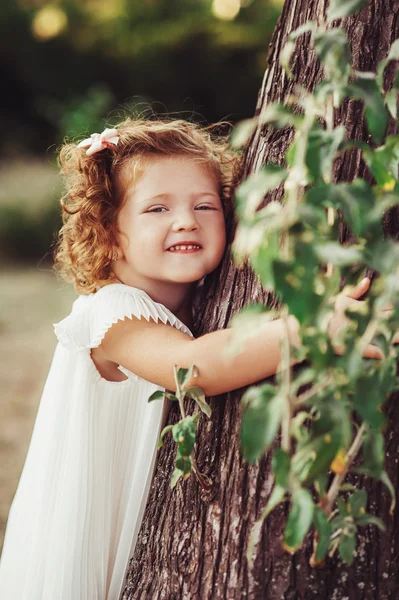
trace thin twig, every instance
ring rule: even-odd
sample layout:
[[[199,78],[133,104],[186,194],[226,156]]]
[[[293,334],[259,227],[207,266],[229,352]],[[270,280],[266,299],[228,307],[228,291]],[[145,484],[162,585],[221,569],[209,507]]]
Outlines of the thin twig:
[[[332,375],[327,375],[324,381],[314,386],[310,389],[304,392],[297,397],[295,401],[295,407],[301,406],[307,403],[307,401],[328,387],[333,380]]]
[[[326,105],[325,119],[326,123],[326,128],[328,132],[333,132],[334,128],[334,109],[333,96],[331,93],[327,100]],[[335,218],[335,212],[333,207],[327,207],[327,220],[328,226],[332,228],[334,226]],[[327,264],[326,277],[332,277],[334,270],[332,262]],[[332,165],[331,169],[325,183],[330,183],[332,176]]]
[[[196,463],[195,459],[193,455],[191,455],[192,468],[195,475],[200,483],[204,492],[209,492],[212,486],[212,480],[206,475],[200,472]]]
[[[377,330],[379,323],[379,318],[372,318],[369,322],[366,329],[361,337],[358,342],[358,347],[361,354],[363,350],[371,341]]]
[[[175,365],[174,370],[174,376],[176,387],[176,396],[178,400],[179,405],[181,414],[183,419],[186,417],[185,409],[184,406],[184,402],[185,394],[184,390],[181,390],[180,385],[177,374],[178,369],[177,365]]]
[[[283,367],[282,372],[283,386],[283,393],[286,400],[286,412],[282,420],[281,439],[281,445],[282,449],[289,453],[291,449],[291,438],[290,431],[293,408],[293,404],[290,393],[291,383],[291,370],[290,341],[288,321],[288,315],[285,313],[282,318],[284,324],[285,332],[282,341],[282,351]]]
[[[363,443],[363,436],[366,430],[366,426],[364,422],[359,429],[346,455],[346,462],[345,467],[342,473],[336,474],[330,487],[327,494],[327,500],[324,505],[323,509],[326,515],[330,516],[331,511],[342,484],[347,474]]]

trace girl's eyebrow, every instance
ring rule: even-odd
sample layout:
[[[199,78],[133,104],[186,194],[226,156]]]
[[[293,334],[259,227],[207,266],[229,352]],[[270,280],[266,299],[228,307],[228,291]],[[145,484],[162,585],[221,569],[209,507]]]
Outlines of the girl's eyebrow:
[[[166,199],[167,200],[173,198],[174,194],[162,193],[148,198],[146,198],[140,201],[139,204],[146,202],[162,199]],[[196,199],[197,198],[205,196],[213,196],[217,198],[221,198],[220,197],[216,192],[210,191],[205,191],[203,192],[195,193],[191,194],[192,198]]]

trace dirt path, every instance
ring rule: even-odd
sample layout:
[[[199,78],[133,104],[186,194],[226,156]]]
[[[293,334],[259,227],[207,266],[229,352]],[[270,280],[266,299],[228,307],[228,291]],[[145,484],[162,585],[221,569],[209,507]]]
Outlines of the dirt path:
[[[16,489],[27,451],[41,394],[56,343],[52,324],[60,320],[68,314],[72,302],[76,296],[71,286],[56,280],[49,268],[10,268],[0,268],[0,548],[2,547],[5,526],[10,505]]]

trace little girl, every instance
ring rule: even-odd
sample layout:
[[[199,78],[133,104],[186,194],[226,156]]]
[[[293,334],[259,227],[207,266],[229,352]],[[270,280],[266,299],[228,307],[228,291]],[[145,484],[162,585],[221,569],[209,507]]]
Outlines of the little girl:
[[[54,326],[58,343],[45,387],[20,483],[10,511],[0,567],[0,600],[117,600],[121,592],[128,563],[134,549],[152,477],[158,439],[166,417],[167,406],[159,402],[148,403],[148,397],[158,389],[175,389],[173,366],[198,366],[196,382],[210,396],[242,387],[274,374],[280,364],[280,340],[286,328],[280,319],[265,324],[237,356],[228,358],[224,351],[233,338],[231,330],[219,331],[192,339],[192,305],[197,284],[218,266],[225,250],[226,237],[224,216],[237,160],[228,150],[225,140],[212,138],[209,132],[185,121],[125,121],[78,144],[67,144],[61,149],[60,160],[68,191],[62,201],[64,221],[56,254],[56,265],[63,276],[74,283],[81,295],[74,303],[71,314]],[[288,317],[289,333],[294,344],[300,343],[296,318]],[[370,282],[364,280],[346,301],[353,302],[365,292]],[[379,349],[369,345],[363,355],[379,357]],[[335,331],[343,322],[344,317],[336,316]]]

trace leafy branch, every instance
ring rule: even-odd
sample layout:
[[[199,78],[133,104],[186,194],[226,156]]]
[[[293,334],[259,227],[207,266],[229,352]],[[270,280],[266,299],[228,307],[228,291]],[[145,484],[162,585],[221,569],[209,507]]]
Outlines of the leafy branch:
[[[197,466],[193,452],[196,438],[196,433],[201,412],[205,413],[207,417],[211,417],[211,409],[209,405],[206,401],[204,392],[198,385],[185,389],[190,380],[197,375],[197,370],[194,364],[188,369],[174,367],[174,375],[176,387],[176,393],[157,391],[150,396],[148,401],[163,400],[165,397],[172,401],[178,402],[182,419],[173,425],[168,425],[162,430],[158,445],[158,449],[162,447],[165,435],[170,432],[177,445],[177,450],[175,462],[175,468],[172,474],[170,486],[174,488],[181,476],[185,481],[190,475],[192,471],[196,476],[202,488],[205,492],[209,492],[213,483],[210,478],[200,472]],[[191,397],[198,405],[201,411],[193,415],[186,415],[184,400]]]
[[[285,165],[268,164],[246,179],[236,190],[236,210],[239,222],[233,249],[237,262],[248,260],[265,288],[273,291],[282,304],[282,319],[293,314],[300,323],[301,359],[306,359],[308,367],[300,372],[293,372],[291,358],[299,349],[290,346],[288,331],[282,342],[282,363],[274,386],[268,383],[248,388],[242,399],[241,445],[244,458],[251,464],[275,447],[272,464],[275,483],[267,504],[254,526],[248,546],[247,558],[251,562],[264,520],[282,502],[290,501],[290,509],[283,536],[283,547],[292,554],[299,549],[311,528],[314,532],[314,552],[310,563],[316,565],[337,551],[345,562],[351,563],[355,554],[358,527],[372,524],[384,531],[384,525],[377,517],[366,513],[367,493],[345,482],[348,475],[357,472],[381,481],[386,485],[392,497],[392,511],[395,504],[395,493],[384,466],[385,458],[383,431],[385,420],[383,406],[390,394],[399,388],[396,367],[398,352],[394,344],[399,322],[399,244],[391,239],[383,239],[382,218],[385,212],[399,203],[399,135],[385,136],[389,118],[398,119],[399,74],[391,90],[384,90],[384,70],[391,61],[399,61],[399,40],[394,42],[388,55],[379,65],[376,74],[353,71],[349,42],[344,29],[332,26],[334,21],[352,14],[366,5],[368,0],[331,0],[326,16],[319,25],[310,20],[290,35],[281,54],[281,66],[292,79],[291,62],[297,39],[306,32],[324,71],[324,78],[311,93],[298,85],[286,104],[270,103],[257,117],[240,123],[231,137],[233,146],[242,147],[258,127],[292,128],[295,134],[285,157]],[[367,267],[380,274],[359,310],[348,306],[344,312],[348,322],[333,345],[328,326],[341,291],[340,282],[345,279],[349,287],[354,285]],[[365,121],[374,146],[347,138],[345,127],[334,125],[334,111],[340,108],[345,98],[363,101]],[[351,148],[360,153],[373,179],[372,186],[362,179],[342,183],[333,182],[334,162]],[[254,326],[254,319],[263,320],[269,309],[257,307],[255,312],[249,306],[235,320],[238,331]],[[351,246],[339,245],[336,217],[338,211],[357,239]],[[363,351],[370,344],[378,345],[385,358],[381,360],[363,358]],[[264,203],[266,195],[279,186],[285,187],[283,201]],[[392,308],[388,316],[381,311],[386,304]]]

